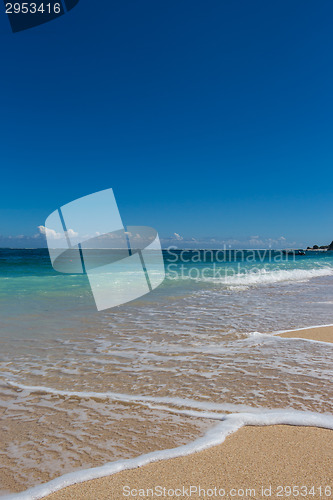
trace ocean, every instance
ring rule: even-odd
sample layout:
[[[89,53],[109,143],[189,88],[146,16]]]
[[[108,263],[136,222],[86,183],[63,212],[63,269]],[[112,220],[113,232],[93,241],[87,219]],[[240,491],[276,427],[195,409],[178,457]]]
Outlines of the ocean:
[[[161,286],[139,299],[107,311],[97,312],[86,275],[60,274],[53,270],[46,249],[17,250],[0,248],[0,355],[1,369],[0,380],[1,446],[0,489],[4,494],[22,491],[70,472],[101,466],[106,463],[136,457],[144,453],[185,445],[203,435],[222,414],[251,413],[256,415],[272,411],[314,412],[325,417],[332,414],[332,345],[323,343],[277,337],[277,332],[333,323],[333,252],[308,252],[304,255],[286,255],[279,251],[163,250],[167,278]]]

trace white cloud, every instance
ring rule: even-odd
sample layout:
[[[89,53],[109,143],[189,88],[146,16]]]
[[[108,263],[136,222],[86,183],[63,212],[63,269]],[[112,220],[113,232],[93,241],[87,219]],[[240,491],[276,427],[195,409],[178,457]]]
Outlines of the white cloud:
[[[38,226],[38,228],[41,234],[45,235],[47,238],[57,240],[62,239],[64,235],[60,233],[58,233],[54,230],[53,230],[41,225],[42,226]]]
[[[38,226],[38,228],[41,234],[45,235],[48,239],[53,240],[57,240],[64,239],[65,237],[65,233],[58,233],[54,230],[48,228],[44,226]],[[71,229],[67,229],[67,235],[70,237],[76,237],[80,234]]]
[[[66,232],[69,237],[76,237],[80,234],[71,229],[68,229]]]

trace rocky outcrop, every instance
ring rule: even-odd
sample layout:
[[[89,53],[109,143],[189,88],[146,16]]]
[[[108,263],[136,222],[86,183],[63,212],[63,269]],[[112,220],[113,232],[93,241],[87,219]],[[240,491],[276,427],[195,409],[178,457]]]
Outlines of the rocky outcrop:
[[[321,245],[323,246],[313,245],[312,247],[308,246],[307,249],[309,251],[333,251],[333,240],[332,243],[329,245]]]

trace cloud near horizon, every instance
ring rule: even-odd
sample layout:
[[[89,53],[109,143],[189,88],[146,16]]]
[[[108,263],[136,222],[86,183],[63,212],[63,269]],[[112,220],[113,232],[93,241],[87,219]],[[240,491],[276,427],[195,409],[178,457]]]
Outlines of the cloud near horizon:
[[[177,248],[200,249],[251,249],[270,248],[274,249],[293,248],[306,248],[309,243],[289,240],[283,236],[269,238],[258,235],[241,238],[226,238],[212,237],[202,238],[186,237],[182,236],[178,233],[174,233],[168,237],[161,237],[160,240],[163,248],[167,248],[172,246]],[[0,235],[0,247],[21,248],[47,248],[46,235],[56,240],[63,238],[61,234],[49,229],[44,226],[38,226],[38,233],[31,235]],[[78,235],[72,229],[68,229],[68,235],[74,237]],[[317,244],[325,244],[325,242],[320,242]]]
[[[40,232],[40,234],[45,235],[47,238],[55,240],[65,239],[65,233],[58,233],[54,230],[41,225],[42,226],[38,226],[38,228]],[[66,232],[69,237],[77,237],[78,233],[71,229],[68,229]]]

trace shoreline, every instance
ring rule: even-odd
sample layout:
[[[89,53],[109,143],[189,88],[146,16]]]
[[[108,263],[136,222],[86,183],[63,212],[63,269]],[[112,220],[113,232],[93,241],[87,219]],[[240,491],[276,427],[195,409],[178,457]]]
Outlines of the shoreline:
[[[319,342],[333,343],[333,325],[324,325],[322,326],[315,326],[298,329],[294,330],[290,330],[276,333],[274,334],[283,338],[294,339],[301,339]]]
[[[125,475],[126,481],[139,481],[138,475],[144,474],[148,469],[148,479],[151,474],[151,467],[163,470],[163,477],[168,478],[169,467],[175,461],[181,460],[184,468],[184,477],[186,477],[186,462],[199,460],[196,470],[191,472],[196,478],[202,467],[201,454],[212,454],[217,453],[219,457],[225,456],[224,444],[230,445],[229,455],[233,455],[233,462],[242,460],[249,452],[252,457],[253,446],[257,443],[260,447],[257,451],[261,457],[259,461],[264,465],[264,469],[260,472],[260,477],[266,477],[268,471],[267,467],[268,457],[263,460],[262,455],[266,449],[270,452],[282,443],[290,443],[290,436],[285,438],[268,436],[268,442],[263,445],[262,430],[266,428],[272,429],[281,428],[294,435],[293,440],[294,445],[298,450],[297,457],[306,457],[307,461],[304,465],[308,477],[312,470],[318,471],[311,458],[315,457],[315,464],[323,457],[325,462],[331,462],[325,450],[328,444],[331,453],[333,449],[333,415],[293,410],[269,410],[258,412],[221,415],[221,421],[211,429],[203,436],[188,444],[176,448],[152,452],[135,458],[111,462],[99,467],[68,473],[49,482],[19,493],[3,497],[3,500],[28,500],[46,498],[50,500],[103,499],[113,499],[117,500],[126,496],[113,495],[116,482]],[[239,478],[237,474],[241,468],[226,471],[227,477],[237,485]],[[252,443],[245,440],[239,443],[239,431],[247,432],[248,437],[252,436]],[[220,464],[213,461],[209,467],[211,471],[220,470]],[[307,430],[315,429],[315,436],[309,441],[307,437]],[[314,453],[314,445],[319,452],[319,457]],[[286,449],[287,463],[291,461]],[[296,432],[301,437],[297,440],[294,434]],[[158,472],[159,484],[163,481]],[[273,459],[272,467],[276,469],[276,464]],[[175,472],[179,471],[178,461]],[[306,463],[310,464],[310,471],[307,467]],[[323,469],[327,473],[326,465]],[[249,477],[256,477],[251,473]],[[280,451],[280,456],[285,452]]]
[[[263,427],[244,427],[226,438],[224,443],[184,457],[179,457],[153,463],[131,470],[125,470],[111,476],[70,486],[48,496],[48,500],[92,500],[117,500],[128,497],[133,498],[152,497],[151,492],[164,492],[168,498],[186,498],[191,491],[190,497],[195,499],[208,497],[217,498],[228,497],[263,498],[268,497],[277,498],[277,494],[293,488],[312,490],[311,498],[322,498],[322,492],[331,487],[332,479],[330,464],[333,458],[332,448],[333,442],[333,434],[331,430],[314,427],[303,427],[282,425]]]
[[[180,476],[192,478],[192,484],[206,485],[207,489],[220,484],[226,490],[231,487],[254,488],[258,493],[255,498],[265,498],[259,496],[260,485],[266,476],[271,478],[269,486],[293,486],[298,476],[299,486],[316,482],[328,481],[327,485],[319,484],[312,486],[327,486],[332,479],[329,460],[333,460],[333,415],[289,410],[271,410],[259,412],[221,415],[221,421],[200,438],[188,444],[173,449],[154,452],[134,458],[107,463],[103,466],[70,473],[20,493],[1,497],[5,499],[29,500],[43,498],[51,500],[89,499],[93,498],[97,500],[126,498],[121,489],[125,484],[133,489],[141,483],[143,489],[163,484],[169,488],[176,487],[176,481]],[[273,333],[287,339],[300,339],[333,343],[333,325],[325,325]],[[224,463],[223,482],[220,476],[216,476],[216,471],[220,471]],[[251,480],[246,484],[246,477],[239,472],[244,471]],[[250,462],[252,469],[246,466],[245,458]],[[154,486],[151,478],[160,479]],[[126,495],[130,498],[139,498],[143,496]],[[227,466],[226,457],[233,466]],[[206,471],[204,476],[200,475],[201,470]],[[202,498],[193,494],[191,498]],[[249,452],[252,457],[252,463],[249,459]],[[310,498],[321,498],[317,495]]]

